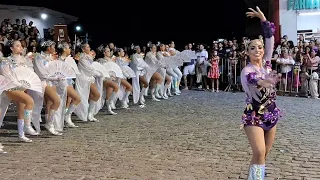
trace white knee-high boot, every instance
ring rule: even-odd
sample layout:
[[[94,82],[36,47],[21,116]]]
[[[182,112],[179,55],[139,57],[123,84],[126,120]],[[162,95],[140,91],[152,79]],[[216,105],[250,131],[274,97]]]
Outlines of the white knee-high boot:
[[[67,126],[68,127],[72,128],[79,127],[77,126],[72,122],[71,117],[72,114],[75,110],[77,106],[78,105],[76,105],[72,103],[71,103],[65,115],[65,122]]]
[[[121,100],[121,107],[124,108],[128,108],[129,107],[128,102],[129,101],[127,101],[129,96],[131,92],[130,91],[126,91],[125,93],[125,97],[124,95],[122,102]]]
[[[93,113],[95,105],[97,102],[90,100],[89,104],[88,115],[88,120],[92,122],[99,122],[99,120],[97,120],[94,116],[94,111]]]
[[[156,101],[160,101],[160,100],[156,98],[155,93],[155,92],[159,91],[160,85],[161,84],[156,84],[155,87],[153,87],[151,91],[152,99],[152,100]]]

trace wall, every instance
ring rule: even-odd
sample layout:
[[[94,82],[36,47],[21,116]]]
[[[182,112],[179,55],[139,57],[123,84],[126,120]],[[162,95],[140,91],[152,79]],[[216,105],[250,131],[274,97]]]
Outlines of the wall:
[[[279,3],[280,24],[281,30],[281,36],[285,35],[289,36],[287,37],[295,43],[293,44],[297,44],[297,12],[295,11],[288,11],[287,8],[287,0],[280,0]]]
[[[319,28],[320,30],[320,15],[314,15],[310,16],[297,16],[297,29],[300,30],[308,30],[312,29],[313,32],[317,32],[317,28]]]
[[[73,21],[75,21],[79,18],[55,11],[49,9],[36,7],[20,6],[0,5],[0,19],[1,23],[4,19],[11,19],[11,20],[13,24],[15,23],[15,19],[26,19],[28,25],[29,21],[33,21],[33,25],[37,27],[41,35],[42,38],[44,34],[43,29],[52,28],[57,24],[68,24]],[[47,19],[45,20],[41,19],[40,15],[43,13],[47,14]]]

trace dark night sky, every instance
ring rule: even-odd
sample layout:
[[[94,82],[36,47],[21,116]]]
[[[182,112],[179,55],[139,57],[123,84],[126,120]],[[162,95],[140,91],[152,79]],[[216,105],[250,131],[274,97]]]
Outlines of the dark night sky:
[[[139,43],[150,40],[154,42],[159,41],[166,43],[170,40],[174,40],[177,44],[191,42],[211,42],[219,37],[239,37],[245,35],[245,30],[248,23],[245,16],[245,12],[247,8],[243,0],[235,0],[197,1],[171,2],[175,4],[170,4],[170,1],[164,1],[164,6],[160,3],[161,1],[138,2],[129,1],[129,4],[122,1],[116,1],[109,3],[110,1],[101,2],[87,1],[92,3],[83,5],[78,1],[80,7],[69,8],[73,6],[62,6],[63,3],[58,3],[61,1],[20,1],[9,2],[13,5],[18,5],[41,6],[80,17],[81,23],[93,38],[94,44],[99,44],[105,42],[112,41],[120,45],[130,45],[132,42]],[[87,11],[82,10],[87,9]]]

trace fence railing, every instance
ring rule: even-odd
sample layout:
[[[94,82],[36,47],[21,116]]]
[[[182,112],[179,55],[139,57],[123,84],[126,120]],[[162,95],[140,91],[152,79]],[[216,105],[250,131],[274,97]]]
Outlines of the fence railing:
[[[279,96],[280,95],[284,95],[306,97],[310,96],[313,97],[317,97],[319,96],[318,92],[320,92],[319,77],[319,71],[320,67],[309,67],[301,65],[301,63],[297,63],[291,66],[291,70],[284,73],[282,73],[282,77],[280,81],[277,86]],[[220,65],[220,71],[221,75],[220,82],[225,83],[236,86],[241,86],[240,75],[242,70],[247,63],[246,61],[230,60],[227,58],[222,58]],[[277,66],[272,68],[281,74],[281,65],[277,64]],[[229,90],[227,85],[225,92]],[[238,88],[239,90],[243,88]]]

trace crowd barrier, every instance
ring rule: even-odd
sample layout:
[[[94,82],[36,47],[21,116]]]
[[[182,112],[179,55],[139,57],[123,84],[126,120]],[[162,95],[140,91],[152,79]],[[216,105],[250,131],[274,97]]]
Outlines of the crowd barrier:
[[[282,73],[282,77],[280,81],[277,85],[277,89],[278,95],[289,96],[304,97],[314,96],[319,97],[318,93],[320,92],[319,77],[319,71],[320,67],[316,70],[312,70],[308,67],[301,65],[301,63],[297,63],[294,65],[292,65],[292,70],[286,73]],[[246,61],[230,60],[227,58],[222,58],[220,65],[220,82],[229,84],[225,90],[226,91],[230,91],[231,86],[237,88],[232,91],[242,91],[240,77],[241,71],[247,63]],[[272,68],[281,74],[281,68],[279,64]]]

